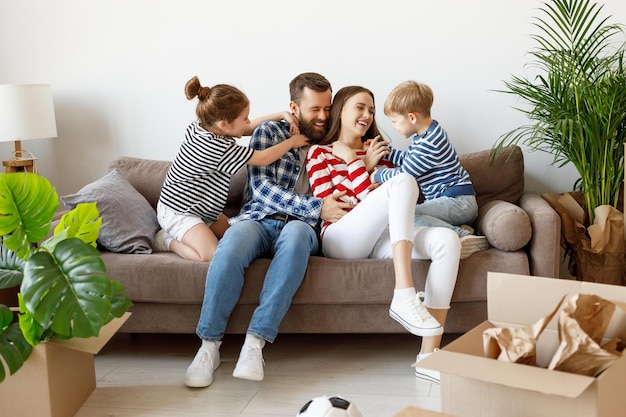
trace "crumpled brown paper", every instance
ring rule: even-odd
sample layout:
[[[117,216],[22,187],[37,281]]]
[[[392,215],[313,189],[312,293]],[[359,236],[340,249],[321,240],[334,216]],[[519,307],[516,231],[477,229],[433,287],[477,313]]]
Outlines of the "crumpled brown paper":
[[[581,205],[582,197],[580,193],[573,192],[560,194],[543,194],[542,196],[560,216],[562,228],[561,245],[569,256],[569,272],[579,280],[616,285],[626,285],[625,255],[626,249],[624,237],[624,214],[614,207],[607,205],[598,206],[594,211],[595,218],[593,225],[587,225],[588,219]]]
[[[539,337],[547,325],[552,319],[561,305],[566,296],[564,296],[552,312],[532,325],[518,328],[491,328],[484,331],[483,336],[483,344],[486,357],[493,358],[507,362],[531,365],[536,365],[536,344]]]
[[[596,376],[611,365],[611,363],[622,355],[623,343],[616,339],[600,346],[616,308],[615,304],[596,295],[578,294],[568,299],[559,316],[559,337],[560,343],[547,369],[550,369],[590,376]],[[495,358],[502,361],[536,366],[536,346],[538,338],[565,300],[565,295],[552,312],[532,325],[519,328],[490,328],[483,332],[483,344],[486,357]]]
[[[590,376],[596,376],[611,365],[613,361],[619,358],[621,354],[617,349],[617,339],[604,346],[600,345],[615,310],[615,304],[595,295],[583,294],[578,294],[567,301],[559,317],[559,334],[560,344],[547,368],[556,370]]]

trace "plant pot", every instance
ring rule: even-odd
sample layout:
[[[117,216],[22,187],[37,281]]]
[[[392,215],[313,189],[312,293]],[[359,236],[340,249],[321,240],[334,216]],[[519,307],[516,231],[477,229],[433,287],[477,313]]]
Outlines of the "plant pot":
[[[616,208],[608,205],[599,206],[594,210],[595,216],[594,224],[586,226],[585,211],[574,193],[566,193],[562,194],[544,194],[543,198],[555,209],[561,218],[562,232],[561,244],[569,258],[568,268],[571,275],[575,276],[577,280],[616,285],[626,285],[626,272],[624,268],[625,262],[624,217],[622,212]]]

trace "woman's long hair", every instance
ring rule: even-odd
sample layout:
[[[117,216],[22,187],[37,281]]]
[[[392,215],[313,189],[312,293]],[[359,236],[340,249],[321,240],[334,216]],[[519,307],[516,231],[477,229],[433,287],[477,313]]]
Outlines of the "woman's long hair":
[[[374,103],[375,103],[374,96],[370,89],[360,86],[347,86],[338,90],[333,99],[330,111],[330,124],[328,132],[319,144],[324,145],[330,144],[338,139],[339,134],[341,127],[341,112],[347,100],[356,94],[364,92],[371,96]],[[380,134],[374,118],[372,123],[362,139],[362,141],[372,139]]]

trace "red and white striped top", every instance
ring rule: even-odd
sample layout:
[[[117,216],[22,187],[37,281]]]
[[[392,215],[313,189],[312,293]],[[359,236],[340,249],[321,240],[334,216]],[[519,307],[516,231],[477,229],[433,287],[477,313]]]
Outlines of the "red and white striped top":
[[[348,164],[332,154],[332,145],[313,145],[309,150],[306,161],[306,167],[313,195],[320,198],[324,198],[330,195],[342,192],[347,192],[340,201],[357,204],[365,198],[370,191],[370,174],[366,169],[363,159],[367,153],[363,150],[355,152],[359,158]],[[394,167],[389,161],[381,160],[378,165],[386,167]],[[330,222],[323,221],[322,234]]]

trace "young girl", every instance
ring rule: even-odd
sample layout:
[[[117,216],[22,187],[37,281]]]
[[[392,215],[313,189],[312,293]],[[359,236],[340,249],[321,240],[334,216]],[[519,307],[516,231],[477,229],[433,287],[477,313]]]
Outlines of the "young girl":
[[[298,134],[297,121],[294,116],[287,112],[278,113],[250,121],[248,117],[250,108],[249,100],[243,92],[230,85],[219,84],[210,88],[202,85],[197,77],[193,77],[185,86],[186,99],[198,98],[196,113],[198,119],[191,123],[186,131],[184,140],[173,163],[166,176],[157,206],[157,217],[162,229],[155,238],[155,251],[171,251],[188,260],[201,261],[211,261],[218,242],[228,226],[227,218],[222,212],[226,202],[231,177],[245,165],[269,165],[291,150],[308,144],[306,136]],[[237,144],[234,139],[251,133],[258,124],[267,120],[280,120],[284,118],[290,122],[292,137],[260,152]]]
[[[326,222],[322,225],[321,238],[323,253],[330,258],[348,259],[393,257],[395,287],[389,311],[390,316],[411,333],[422,337],[421,354],[429,354],[439,347],[443,328],[456,280],[459,262],[460,244],[458,236],[451,229],[435,227],[414,227],[414,214],[419,192],[416,180],[408,173],[400,173],[374,189],[370,180],[371,172],[389,164],[380,159],[388,152],[385,142],[366,139],[379,137],[374,118],[374,97],[370,90],[357,86],[340,88],[333,100],[329,133],[319,144],[311,146],[307,158],[307,168],[313,194],[321,198],[334,194],[343,195],[343,199],[357,205],[349,212],[335,223]],[[411,274],[411,258],[432,260],[426,281],[425,293],[416,293]],[[438,376],[429,375],[426,379],[437,382]]]

